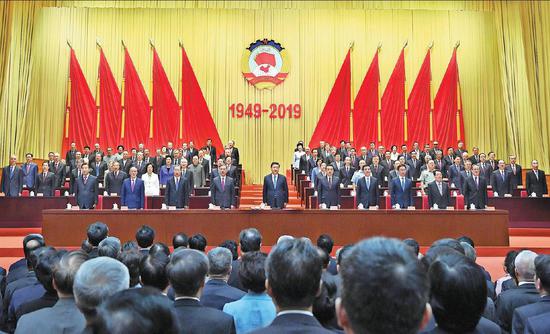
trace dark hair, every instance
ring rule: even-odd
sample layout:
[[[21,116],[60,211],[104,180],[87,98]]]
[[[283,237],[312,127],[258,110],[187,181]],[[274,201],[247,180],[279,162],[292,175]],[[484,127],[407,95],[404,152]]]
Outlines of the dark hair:
[[[315,299],[313,305],[313,313],[316,319],[320,322],[322,326],[328,329],[334,328],[337,323],[336,322],[335,302],[337,295],[337,282],[335,276],[328,273],[322,273],[322,279],[321,292]]]
[[[87,234],[88,240],[92,246],[97,247],[102,240],[106,238],[109,232],[108,226],[105,224],[101,222],[95,222],[88,226]]]
[[[162,291],[167,287],[169,283],[166,271],[166,267],[170,260],[170,258],[161,253],[155,255],[148,255],[142,258],[140,264],[140,273],[141,281],[144,286],[151,286],[157,288]]]
[[[550,290],[550,255],[538,255],[535,259],[534,263],[535,265],[535,269],[536,277],[540,280],[542,288],[548,293]]]
[[[318,237],[317,242],[317,246],[322,249],[327,253],[330,254],[332,251],[334,244],[334,242],[331,236],[327,234],[322,234]]]
[[[56,288],[59,292],[72,295],[73,293],[73,285],[75,276],[82,263],[88,260],[88,254],[81,250],[77,250],[64,254],[56,265],[53,272],[53,278],[55,281]]]
[[[475,248],[475,245],[474,240],[467,236],[462,236],[456,239],[458,240],[456,241],[461,242],[465,242],[469,244],[473,248]]]
[[[444,238],[442,239],[436,240],[431,246],[431,247],[442,246],[450,247],[463,255],[465,255],[465,253],[464,249],[460,243],[457,239],[448,238]]]
[[[330,262],[330,257],[328,253],[323,249],[319,247],[317,247],[318,254],[321,259],[322,263],[322,268],[326,270]]]
[[[353,246],[352,244],[348,244],[341,248],[338,252],[337,260],[337,264],[339,265],[341,264],[344,257],[352,248]]]
[[[117,148],[117,150],[121,149],[124,150],[124,146],[122,145],[118,145]]]
[[[355,245],[343,259],[341,270],[342,284],[342,303],[349,318],[351,327],[355,333],[416,333],[420,326],[428,299],[429,285],[426,272],[420,263],[407,246],[399,240],[377,237],[365,240]]]
[[[81,245],[81,249],[87,253],[89,253],[93,250],[93,246],[90,243],[88,239],[84,239],[86,240],[83,240]]]
[[[266,271],[273,298],[278,307],[282,308],[293,307],[307,307],[311,306],[319,288],[322,269],[322,264],[316,249],[309,240],[303,238],[297,239],[285,240],[275,246],[267,258]]]
[[[416,240],[411,238],[406,238],[408,239],[404,239],[403,242],[404,243],[412,249],[416,256],[417,255],[418,257],[419,251],[419,244]]]
[[[153,255],[162,254],[168,256],[170,255],[170,251],[169,247],[165,244],[161,242],[156,242],[158,243],[153,244],[149,250],[149,254]]]
[[[520,253],[516,250],[510,250],[506,255],[504,262],[504,267],[506,268],[506,272],[511,276],[514,278],[515,276],[515,260],[516,256]]]
[[[270,167],[273,167],[275,165],[279,166],[281,165],[277,162],[272,162]]]
[[[241,231],[239,235],[239,242],[242,253],[254,251],[259,251],[261,247],[262,240],[262,236],[260,232],[255,228],[248,228]]]
[[[142,257],[141,253],[137,250],[132,249],[124,251],[119,254],[117,259],[127,267],[128,269],[130,280],[130,287],[134,287],[139,283],[140,279],[140,262]]]
[[[155,232],[153,228],[147,225],[144,225],[140,227],[136,233],[135,237],[139,247],[144,248],[150,247],[153,243],[155,236]]]
[[[189,248],[198,250],[204,252],[206,248],[207,244],[207,241],[205,237],[201,234],[197,234],[192,236],[189,240]]]
[[[242,255],[241,259],[241,263],[239,269],[239,277],[242,285],[245,289],[250,290],[256,293],[260,293],[265,291],[265,282],[266,278],[265,267],[265,263],[267,258],[267,254],[257,251],[249,252]]]
[[[137,243],[133,241],[126,241],[122,246],[122,251],[133,250],[139,250]]]
[[[37,256],[37,263],[35,269],[37,279],[42,285],[46,291],[55,294],[55,290],[52,283],[53,276],[53,272],[56,265],[59,261],[61,257],[67,251],[58,252],[55,248],[51,247],[43,247],[34,251]]]
[[[149,164],[148,162],[145,166],[145,171],[147,171],[148,167],[151,166],[152,166],[154,170],[154,165],[153,164],[149,162]]]
[[[93,332],[99,334],[121,334],[125,333],[146,334],[174,334],[178,333],[178,323],[177,318],[172,306],[172,302],[156,289],[146,287],[138,289],[129,289],[118,292],[108,298],[98,307],[97,318],[92,324]]]
[[[436,261],[438,257],[449,254],[455,254],[453,253],[464,255],[458,251],[457,250],[445,245],[438,245],[434,246],[432,245],[427,251],[425,255],[422,257],[421,261],[424,266],[426,270],[428,270],[432,263]]]
[[[233,240],[225,240],[218,246],[220,247],[228,249],[231,252],[232,256],[232,260],[237,260],[238,258],[238,250],[237,243]]]
[[[463,255],[456,253],[441,255],[431,265],[429,271],[429,277],[431,284],[431,298],[430,303],[438,326],[444,330],[451,333],[463,333],[473,331],[477,325],[485,308],[487,301],[487,284],[483,273],[473,261]]]
[[[25,257],[26,258],[28,258],[31,253],[35,250],[41,247],[45,247],[45,242],[43,236],[39,234],[28,234],[23,240],[23,249]]]
[[[184,233],[178,233],[176,234],[175,234],[172,240],[174,250],[175,249],[179,248],[177,247],[182,247],[187,248],[189,245],[189,240],[188,236]]]
[[[209,268],[209,261],[206,255],[202,252],[192,249],[177,249],[172,255],[170,259],[170,263],[167,265],[166,270],[170,284],[178,296],[195,296],[203,285],[207,273]]]

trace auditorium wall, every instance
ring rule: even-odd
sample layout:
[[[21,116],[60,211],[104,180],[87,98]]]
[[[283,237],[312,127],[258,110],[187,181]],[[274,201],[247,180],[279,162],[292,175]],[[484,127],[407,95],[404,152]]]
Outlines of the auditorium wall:
[[[525,166],[532,158],[538,158],[547,170],[550,166],[550,117],[547,111],[550,101],[549,35],[550,3],[491,2],[329,2],[261,1],[225,2],[47,1],[43,2],[13,2],[0,4],[0,17],[2,21],[0,51],[0,162],[7,163],[10,152],[20,154],[30,151],[43,158],[49,150],[60,150],[66,97],[69,55],[68,39],[75,50],[91,90],[95,96],[99,55],[95,39],[100,41],[119,86],[122,82],[123,54],[121,39],[125,41],[147,92],[151,93],[152,59],[149,38],[153,40],[175,92],[179,95],[182,57],[177,41],[183,42],[223,141],[234,139],[241,152],[241,159],[249,182],[260,182],[272,160],[279,160],[285,168],[291,163],[292,149],[298,140],[309,140],[350,43],[355,43],[352,55],[352,94],[354,98],[378,44],[383,43],[380,55],[381,89],[385,87],[403,43],[408,40],[405,56],[408,95],[429,44],[434,41],[432,56],[432,86],[435,94],[452,53],[453,45],[460,39],[458,55],[467,143],[479,145],[482,150],[494,149],[501,158],[513,151]],[[258,91],[243,79],[240,67],[243,49],[257,39],[265,37],[279,41],[289,54],[292,64],[289,76],[283,84],[270,91]],[[232,118],[228,107],[234,103],[261,103],[264,108],[272,104],[302,104],[302,117],[298,119]]]

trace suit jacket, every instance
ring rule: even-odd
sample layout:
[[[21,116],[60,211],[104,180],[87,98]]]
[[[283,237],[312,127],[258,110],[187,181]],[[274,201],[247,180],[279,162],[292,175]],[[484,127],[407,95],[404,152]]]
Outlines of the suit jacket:
[[[289,313],[277,316],[269,326],[250,332],[252,334],[323,334],[335,333],[322,327],[315,317],[303,314],[293,313]]]
[[[199,165],[195,166],[191,163],[188,168],[189,171],[192,172],[193,178],[193,184],[197,186],[198,187],[204,187],[206,184],[206,174],[204,170],[202,165],[198,164]]]
[[[416,158],[414,162],[412,159],[410,159],[406,162],[409,167],[410,167],[411,175],[413,179],[418,179],[420,176],[421,170],[420,172],[421,165],[422,165],[420,160],[417,159]]]
[[[110,172],[105,175],[105,185],[104,183],[105,190],[109,195],[112,193],[116,193],[117,195],[121,195],[122,185],[124,181],[128,176],[129,175],[122,171],[118,171],[118,175],[117,173],[116,177],[114,172]]]
[[[236,332],[233,317],[219,310],[213,308],[202,306],[198,301],[191,299],[179,299],[174,302],[174,307],[177,318],[180,325],[180,334],[232,334]]]
[[[488,202],[487,189],[487,182],[485,178],[479,175],[479,186],[476,185],[475,181],[473,176],[467,179],[466,179],[463,185],[463,192],[465,204],[469,210],[471,203],[475,205],[476,209],[484,209]]]
[[[210,155],[212,158],[211,157],[211,162],[214,163],[218,156],[217,157],[217,152],[216,147],[212,146],[209,146],[210,149]],[[208,146],[205,146],[205,148],[208,147]]]
[[[497,317],[498,323],[504,332],[511,333],[512,325],[512,320],[514,312],[519,307],[539,301],[540,297],[534,283],[526,283],[528,284],[523,284],[515,288],[504,291],[498,295],[495,305],[497,313]]]
[[[501,330],[499,326],[495,323],[483,317],[481,317],[477,325],[474,330],[467,334],[501,334]],[[446,331],[439,327],[435,327],[429,331],[425,331],[419,332],[425,334],[446,334],[451,332]]]
[[[75,183],[77,179],[81,176],[81,172],[79,169],[75,169],[70,172],[69,194],[74,194]]]
[[[536,176],[533,170],[528,171],[526,175],[526,188],[529,195],[531,195],[533,192],[536,193],[537,197],[541,197],[544,194],[548,194],[545,172],[539,169]]]
[[[512,323],[512,333],[523,334],[526,326],[527,319],[538,315],[546,313],[550,313],[550,296],[546,296],[542,297],[535,303],[526,305],[516,308],[513,314]],[[550,325],[548,328],[550,329]]]
[[[464,169],[463,167],[459,165],[458,167],[453,163],[453,164],[448,166],[447,176],[450,184],[454,184],[456,188],[460,188],[461,180],[461,173]]]
[[[45,292],[40,298],[33,300],[27,302],[23,304],[18,308],[16,310],[15,316],[17,321],[24,315],[44,308],[49,307],[53,307],[58,300],[57,292]]]
[[[147,172],[146,168],[147,164],[146,162],[142,160],[140,164],[137,160],[133,165],[133,166],[137,168],[138,173],[137,177],[140,178],[141,178],[141,176]],[[151,163],[154,160],[150,159]],[[154,170],[154,166],[153,164],[153,168]]]
[[[97,161],[94,161],[90,163],[90,174],[96,176],[101,183],[104,179],[105,172],[108,168],[108,166],[106,162],[102,161],[98,163],[95,162]]]
[[[349,172],[347,169],[346,171],[346,167],[342,167],[339,171],[339,178],[341,183],[346,187],[351,184],[352,184],[351,180],[355,171],[355,167],[354,169],[351,165],[349,168]]]
[[[184,180],[189,184],[189,193],[191,194],[193,190],[195,184],[194,179],[194,173],[188,168],[184,170],[182,168],[181,173],[181,175]]]
[[[393,170],[394,170],[394,161],[392,160],[391,159],[389,165],[388,162],[389,161],[385,160],[386,159],[380,161],[380,165],[382,165],[383,166],[385,170],[385,175],[383,176],[388,176],[389,173]]]
[[[367,188],[366,177],[361,178],[357,183],[356,192],[356,204],[358,205],[361,203],[366,210],[371,206],[375,206],[378,205],[379,197],[379,186],[378,179],[372,176],[371,175],[370,180],[369,188]]]
[[[248,293],[248,290],[243,287],[238,273],[239,273],[240,263],[241,265],[241,260],[240,258],[232,261],[232,269],[228,280],[228,284],[233,287]]]
[[[240,157],[238,148],[234,147],[233,147],[231,152],[232,162],[233,160],[233,165],[239,165],[240,161]]]
[[[549,327],[550,329],[550,313],[546,313],[544,314],[538,315],[527,319],[527,325],[525,331],[526,334],[549,334],[550,332]]]
[[[392,206],[399,204],[401,208],[406,208],[410,206],[414,206],[412,186],[412,182],[409,178],[405,178],[405,186],[403,189],[401,185],[400,176],[392,179],[391,184],[392,182],[391,191],[391,202]]]
[[[468,158],[471,161],[472,165],[475,165],[479,163],[480,161],[479,155],[475,156],[476,155],[473,155]]]
[[[211,167],[210,165],[210,161],[206,159],[201,160],[203,161],[199,160],[199,163],[203,168],[206,179],[208,179],[210,174]]]
[[[36,176],[38,172],[38,167],[36,163],[32,162],[30,164],[24,163],[21,167],[21,168],[23,175],[23,184],[27,186],[26,187],[30,189],[34,188]]]
[[[56,169],[56,164],[54,163],[50,165],[50,171],[54,173],[55,178],[54,182],[55,188],[58,188],[63,186],[65,181],[66,175],[66,165],[63,163],[59,162]]]
[[[336,173],[338,173],[340,169],[344,167],[344,162],[342,161],[338,161],[340,162],[333,161],[331,165],[333,166],[335,174]]]
[[[172,164],[168,169],[166,165],[160,167],[159,176],[159,180],[161,185],[165,185],[172,176],[173,178],[174,171],[174,167]]]
[[[11,197],[18,197],[22,191],[24,179],[23,172],[20,167],[16,166],[14,168],[13,173],[10,173],[10,166],[6,166],[3,170],[2,177],[2,191],[6,196]]]
[[[480,175],[484,176],[487,180],[490,180],[491,174],[493,170],[492,169],[490,165],[487,161],[483,162],[479,162],[478,164],[480,168]]]
[[[225,180],[225,184],[222,190],[221,179],[222,177],[218,176],[211,181],[210,187],[211,201],[213,205],[219,206],[223,208],[231,208],[232,205],[236,207],[235,198],[235,186],[234,179],[226,176]]]
[[[133,191],[131,185],[131,178],[128,178],[123,181],[123,184],[121,190],[121,205],[126,206],[130,209],[143,209],[145,200],[145,189],[144,182],[141,178],[136,178]]]
[[[86,321],[84,317],[77,307],[73,298],[64,298],[57,301],[53,307],[44,308],[40,310],[22,316],[17,325],[15,333],[20,334],[31,333],[36,332],[37,328],[39,328],[41,333],[60,333],[73,334],[82,333],[86,325]]]
[[[3,298],[3,304],[1,318],[1,323],[6,324],[8,317],[8,310],[11,303],[11,300],[15,292],[21,289],[35,284],[38,282],[34,271],[27,271],[25,275],[19,279],[10,283],[6,287],[5,292]]]
[[[340,181],[338,177],[333,175],[331,181],[331,185],[328,181],[328,176],[319,180],[317,188],[318,194],[318,204],[326,204],[327,207],[336,206],[340,205]]]
[[[44,178],[44,173],[41,173],[36,175],[35,187],[35,192],[37,193],[41,193],[45,196],[54,196],[55,182],[55,176],[52,172],[48,172]]]
[[[486,160],[486,165],[490,166],[491,172],[497,170],[498,170],[498,160],[494,160],[492,161],[490,160]]]
[[[517,164],[515,164],[515,174],[514,171],[511,165],[506,165],[505,170],[509,172],[511,176],[512,189],[516,189],[518,185],[523,185],[522,178],[522,169],[521,165]]]
[[[378,166],[374,166],[374,164],[372,164],[370,165],[371,171],[371,175],[377,179],[380,186],[384,184],[384,178],[386,175],[386,170],[384,166],[380,164]]]
[[[120,171],[122,171],[128,174],[130,169],[133,165],[133,163],[131,159],[127,159],[125,162],[122,158],[121,160],[119,160],[120,167]]]
[[[78,206],[82,209],[90,209],[94,207],[97,203],[99,190],[98,185],[97,178],[93,175],[89,175],[86,183],[84,183],[83,175],[76,180],[74,192]]]
[[[223,306],[228,303],[238,300],[246,294],[242,290],[238,289],[227,284],[225,281],[217,279],[209,279],[206,283],[203,289],[202,294],[200,299],[201,305],[207,307],[211,307],[219,310],[223,310]]]
[[[269,174],[264,177],[263,188],[263,202],[273,208],[283,208],[284,203],[288,203],[288,197],[289,199],[287,181],[285,175],[278,174],[276,187],[274,187],[272,174]]]
[[[497,169],[497,170],[493,171],[491,175],[491,185],[494,192],[498,192],[498,197],[504,197],[505,194],[512,194],[512,179],[511,174],[506,171],[503,172],[504,178],[502,176],[501,171]]]
[[[72,165],[72,160],[73,162],[76,158],[76,154],[77,150],[68,150],[66,154],[66,156],[65,160],[67,164]]]
[[[445,161],[443,160],[438,160],[434,159],[435,165],[435,169],[441,171],[444,178],[448,177],[447,176],[447,165]]]
[[[470,172],[469,170],[469,176],[465,169],[460,172],[460,183],[455,185],[460,191],[462,195],[463,191],[463,186],[467,179],[473,175],[471,170]]]
[[[440,193],[437,185],[437,181],[429,183],[427,187],[428,191],[428,195],[429,207],[432,208],[436,203],[440,209],[441,208],[445,209],[446,207],[451,206],[450,191],[449,185],[445,182],[442,182],[442,193]]]
[[[175,177],[173,177],[166,182],[165,197],[164,203],[168,206],[174,206],[177,208],[183,208],[189,206],[189,198],[190,192],[189,183],[182,177],[179,178],[178,186],[176,187]]]

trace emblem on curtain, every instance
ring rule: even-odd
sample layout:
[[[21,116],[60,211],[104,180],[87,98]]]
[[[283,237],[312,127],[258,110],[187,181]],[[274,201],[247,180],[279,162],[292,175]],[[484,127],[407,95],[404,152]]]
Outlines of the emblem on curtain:
[[[241,63],[243,75],[247,81],[258,89],[271,89],[283,82],[286,78],[290,70],[290,60],[285,48],[282,47],[280,43],[265,38],[251,43],[249,47],[244,50],[242,57]]]

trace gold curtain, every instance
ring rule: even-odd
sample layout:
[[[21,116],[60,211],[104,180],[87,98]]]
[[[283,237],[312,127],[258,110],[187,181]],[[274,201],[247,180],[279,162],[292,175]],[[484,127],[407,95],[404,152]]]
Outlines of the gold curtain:
[[[548,106],[550,97],[547,87],[550,74],[547,66],[549,42],[544,33],[549,31],[550,11],[547,3],[453,2],[405,1],[376,2],[300,1],[54,1],[29,5],[22,2],[12,2],[19,12],[10,34],[1,29],[0,53],[8,45],[10,57],[8,64],[2,58],[0,70],[17,74],[0,87],[3,132],[0,144],[0,162],[5,163],[10,152],[23,153],[29,150],[44,158],[49,150],[60,150],[68,71],[68,55],[67,38],[71,41],[94,95],[99,57],[94,41],[99,38],[119,85],[122,79],[123,55],[120,40],[125,40],[147,92],[151,85],[151,56],[148,39],[153,39],[173,87],[178,95],[181,63],[178,39],[183,41],[223,141],[234,138],[240,150],[248,181],[259,182],[273,160],[278,160],[286,167],[291,163],[292,149],[298,140],[308,141],[315,126],[350,42],[356,41],[352,57],[352,89],[355,96],[378,43],[383,43],[380,61],[381,89],[385,86],[404,40],[410,41],[405,53],[406,59],[407,89],[411,89],[429,43],[433,40],[432,66],[434,95],[446,68],[455,42],[461,40],[458,56],[468,146],[479,145],[482,150],[494,150],[500,158],[514,151],[524,165],[536,157],[544,168],[550,167]],[[291,57],[292,69],[286,82],[272,91],[258,91],[246,83],[239,72],[242,50],[251,42],[264,36],[282,43]],[[300,120],[232,119],[228,107],[233,103],[289,104],[301,103],[303,112]]]

